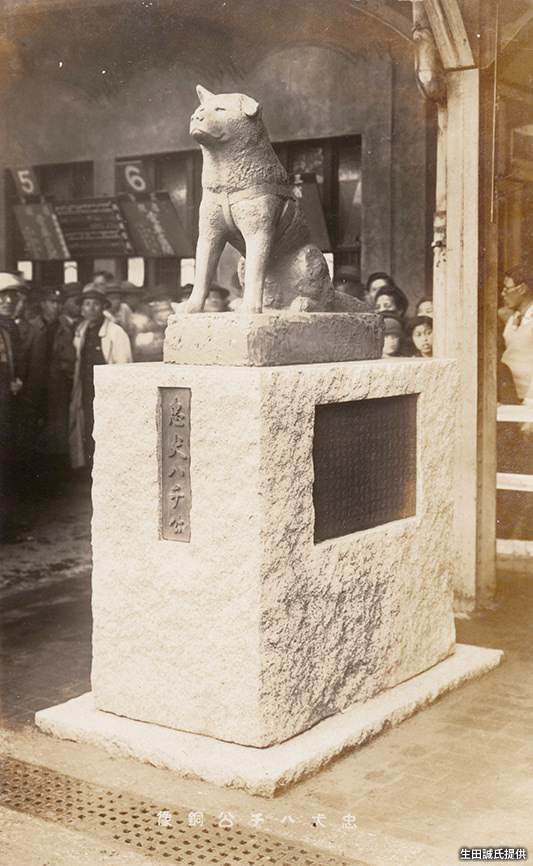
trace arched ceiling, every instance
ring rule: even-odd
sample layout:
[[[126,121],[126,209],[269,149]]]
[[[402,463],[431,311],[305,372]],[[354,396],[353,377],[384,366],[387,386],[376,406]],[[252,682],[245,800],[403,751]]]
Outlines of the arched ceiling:
[[[410,49],[411,26],[410,4],[395,0],[241,0],[131,0],[116,2],[65,0],[3,0],[0,5],[6,11],[3,44],[0,48],[0,62],[8,76],[43,74],[55,76],[96,95],[115,88],[140,70],[177,62],[195,70],[207,80],[229,69],[234,73],[245,72],[271,50],[301,43],[321,44],[345,52],[385,52],[391,42]]]

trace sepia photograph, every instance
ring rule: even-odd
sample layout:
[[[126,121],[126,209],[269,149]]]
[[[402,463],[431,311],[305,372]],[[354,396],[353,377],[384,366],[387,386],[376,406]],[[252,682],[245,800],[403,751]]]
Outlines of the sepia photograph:
[[[529,861],[533,847],[533,0],[0,0],[0,866],[450,866],[470,861]]]

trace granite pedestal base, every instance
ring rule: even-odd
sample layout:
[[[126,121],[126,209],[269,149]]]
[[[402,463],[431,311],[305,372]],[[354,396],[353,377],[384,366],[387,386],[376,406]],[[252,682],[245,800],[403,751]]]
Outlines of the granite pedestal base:
[[[452,689],[489,671],[501,662],[501,651],[457,644],[455,653],[429,670],[397,686],[362,704],[356,704],[318,724],[286,742],[263,749],[248,747],[128,719],[95,709],[92,693],[87,694],[36,714],[36,723],[41,730],[58,737],[99,746],[112,755],[131,757],[158,767],[168,769],[188,778],[196,778],[221,786],[242,788],[255,795],[271,797],[288,785],[309,774],[317,771],[329,761],[343,752],[360,746],[384,729],[398,724]]]
[[[93,477],[93,646],[92,689],[96,708],[121,716],[255,747],[282,743],[355,702],[362,703],[434,666],[454,651],[451,577],[455,564],[451,489],[456,369],[453,361],[405,359],[273,367],[218,367],[153,364],[96,367],[95,435],[96,449]]]

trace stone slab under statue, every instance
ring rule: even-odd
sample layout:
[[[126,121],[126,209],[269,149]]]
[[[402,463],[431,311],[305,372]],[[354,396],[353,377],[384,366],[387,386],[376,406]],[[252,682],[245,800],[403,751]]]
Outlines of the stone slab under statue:
[[[383,327],[381,317],[369,312],[355,314],[343,312],[329,313],[282,313],[265,312],[261,314],[229,313],[213,313],[198,315],[181,314],[174,316],[167,328],[164,347],[164,360],[168,363],[234,366],[273,366],[357,360],[381,357],[383,342]]]
[[[164,363],[95,367],[95,450],[93,478],[93,640],[92,693],[36,714],[38,727],[57,736],[98,744],[114,754],[128,755],[191,776],[269,796],[342,752],[408,717],[446,691],[498,665],[500,651],[455,645],[451,579],[457,560],[453,518],[452,463],[458,373],[454,360],[381,359],[381,318],[359,301],[334,293],[322,252],[311,244],[301,212],[260,120],[260,105],[242,93],[216,96],[199,87],[200,104],[190,128],[205,153],[196,282],[189,303],[168,322]],[[201,313],[223,245],[229,240],[245,255],[243,303],[238,314]]]

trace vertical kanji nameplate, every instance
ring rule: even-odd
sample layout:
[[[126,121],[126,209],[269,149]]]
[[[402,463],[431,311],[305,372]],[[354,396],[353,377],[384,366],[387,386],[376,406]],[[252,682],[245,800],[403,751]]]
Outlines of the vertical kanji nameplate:
[[[161,495],[161,537],[168,540],[190,542],[191,480],[190,473],[190,415],[191,391],[187,388],[170,388],[160,388],[161,454],[160,467],[161,477],[160,489]]]

